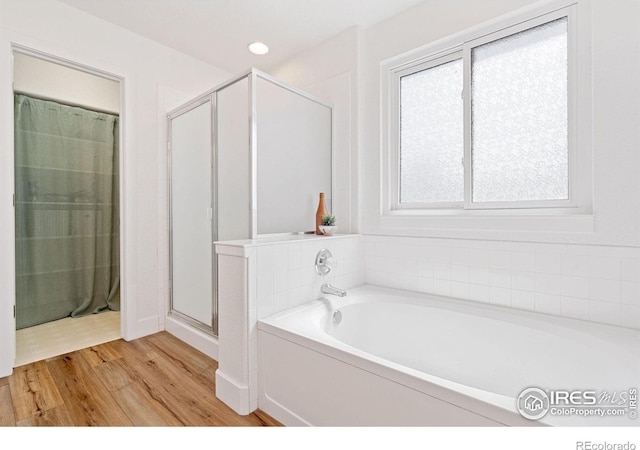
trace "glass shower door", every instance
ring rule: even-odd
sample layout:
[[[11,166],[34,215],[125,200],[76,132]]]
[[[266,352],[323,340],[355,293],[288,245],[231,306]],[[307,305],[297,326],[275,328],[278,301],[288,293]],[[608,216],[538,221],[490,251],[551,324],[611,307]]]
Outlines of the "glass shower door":
[[[171,302],[170,313],[204,331],[215,334],[214,319],[215,310],[214,305],[215,289],[213,247],[215,232],[213,216],[213,156],[212,143],[213,111],[211,98],[207,97],[185,107],[169,116],[170,144],[170,264]]]

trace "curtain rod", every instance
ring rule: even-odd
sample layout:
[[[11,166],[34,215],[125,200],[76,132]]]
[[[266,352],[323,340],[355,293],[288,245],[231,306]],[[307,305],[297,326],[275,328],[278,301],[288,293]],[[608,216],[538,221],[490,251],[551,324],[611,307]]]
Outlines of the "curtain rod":
[[[79,107],[93,112],[114,115],[119,117],[119,112],[115,112],[110,110],[91,107],[77,103],[66,101],[62,101],[56,98],[39,95],[35,95],[31,93],[23,91],[18,90],[14,90],[14,94],[23,95],[40,100],[47,101],[51,101],[62,104],[66,106],[75,107]]]

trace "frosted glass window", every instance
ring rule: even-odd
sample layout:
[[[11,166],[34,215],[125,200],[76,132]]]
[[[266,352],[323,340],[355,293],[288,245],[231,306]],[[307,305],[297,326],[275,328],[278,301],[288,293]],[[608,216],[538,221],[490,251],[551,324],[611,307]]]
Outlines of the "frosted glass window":
[[[400,203],[460,202],[464,201],[464,168],[462,162],[464,151],[463,104],[461,94],[463,87],[463,64],[461,58],[434,67],[404,76],[400,80]]]
[[[472,202],[568,200],[569,195],[568,108],[568,92],[567,17],[476,47],[472,52]]]

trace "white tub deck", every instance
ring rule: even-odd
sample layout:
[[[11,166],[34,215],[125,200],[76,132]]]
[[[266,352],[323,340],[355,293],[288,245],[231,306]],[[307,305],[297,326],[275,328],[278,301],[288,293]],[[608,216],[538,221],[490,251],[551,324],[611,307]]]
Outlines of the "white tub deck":
[[[538,421],[525,420],[516,410],[516,398],[524,388],[535,386],[547,390],[593,390],[597,392],[620,393],[640,386],[640,331],[429,295],[424,295],[365,285],[350,291],[345,298],[332,297],[314,301],[259,321],[259,407],[288,425],[537,425],[638,426],[640,422],[629,417],[591,417],[548,415]],[[342,312],[342,321],[336,325],[331,320],[334,310]]]

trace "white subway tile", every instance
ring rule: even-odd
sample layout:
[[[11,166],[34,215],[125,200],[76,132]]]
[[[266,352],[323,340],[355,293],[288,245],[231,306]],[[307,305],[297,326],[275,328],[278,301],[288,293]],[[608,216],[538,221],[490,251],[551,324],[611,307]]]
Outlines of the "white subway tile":
[[[373,256],[367,256],[364,258],[365,268],[366,272],[372,272],[376,270],[377,270],[377,264],[376,266],[377,258]]]
[[[534,293],[530,291],[514,290],[516,289],[512,290],[511,306],[518,309],[528,310],[535,311],[535,302]]]
[[[446,280],[450,280],[451,278],[451,265],[449,264],[435,263],[434,266],[434,272],[433,276],[435,279]]]
[[[274,250],[272,246],[258,247],[257,256],[257,263],[256,267],[257,273],[257,294],[259,298],[266,295],[272,295],[274,292]]]
[[[428,262],[422,262],[418,263],[418,276],[421,277],[433,278],[434,274],[434,263]]]
[[[274,309],[275,295],[266,295],[259,298],[258,299],[257,311],[258,315],[258,319],[262,319],[262,318],[270,316],[274,313]]]
[[[392,288],[404,290],[413,291],[414,292],[418,290],[418,278],[415,276],[410,276],[398,274],[389,274],[388,286]]]
[[[469,248],[488,249],[498,249],[499,247],[499,242],[497,241],[485,240],[469,240],[467,245]]]
[[[375,250],[376,256],[381,257],[389,257],[390,255],[390,249],[391,245],[388,242],[384,241],[379,241],[377,242],[376,243]]]
[[[434,279],[434,293],[438,295],[449,296],[451,295],[451,281],[447,280],[439,279]]]
[[[529,253],[533,254],[536,248],[536,244],[530,242],[508,241],[500,241],[498,247],[501,249],[507,250],[513,252]]]
[[[405,244],[396,244],[390,246],[389,251],[389,258],[396,259],[408,259],[408,252],[411,247]]]
[[[562,271],[562,258],[558,254],[552,253],[535,253],[535,270],[536,272],[552,274],[560,274]]]
[[[406,275],[413,276],[417,276],[418,272],[418,264],[419,264],[416,260],[408,259],[399,260],[399,265],[401,272],[399,273]]]
[[[451,264],[451,252],[449,247],[433,247],[431,251],[432,257],[431,261],[442,264]]]
[[[640,307],[640,283],[635,283],[623,281],[621,284],[621,302],[626,304],[638,306]]]
[[[623,258],[631,258],[640,259],[640,247],[621,247],[614,246],[610,247],[610,256],[615,256]]]
[[[288,249],[289,254],[288,258],[289,268],[290,270],[300,268],[302,264],[302,249],[300,245],[296,243],[297,244],[290,244],[286,246]]]
[[[367,268],[365,272],[365,282],[368,284],[378,284],[376,283],[377,279],[376,276],[377,272],[375,270]]]
[[[418,280],[418,291],[423,293],[427,293],[431,294],[434,293],[434,279],[432,278],[427,278],[419,277]]]
[[[364,243],[364,252],[365,256],[376,256],[376,246],[375,241],[371,239],[367,236]]]
[[[490,250],[490,267],[494,268],[503,269],[511,269],[512,265],[511,264],[511,252],[502,250]]]
[[[488,303],[490,302],[490,286],[486,285],[470,284],[470,299],[473,300]]]
[[[491,269],[484,267],[469,267],[469,282],[473,284],[477,284],[489,286],[491,279]]]
[[[299,305],[305,302],[305,297],[306,291],[304,287],[297,287],[299,288],[290,289],[288,297],[288,309]],[[275,298],[277,298],[278,293]]]
[[[537,273],[536,276],[535,287],[535,291],[537,292],[549,294],[560,295],[562,292],[562,276],[553,274],[541,273]]]
[[[425,245],[416,243],[411,245],[407,248],[405,257],[416,261],[420,261],[424,260],[424,255],[426,247]]]
[[[469,281],[469,266],[463,265],[452,265],[451,272],[451,280],[454,281],[468,283]]]
[[[539,243],[533,243],[533,248],[536,253],[546,253],[563,254],[567,253],[567,244]]]
[[[386,259],[385,266],[384,265],[385,270],[392,274],[403,274],[403,271],[401,266],[404,261],[407,261],[393,257],[389,257],[391,258]]]
[[[589,299],[589,278],[583,277],[578,277],[566,275],[562,275],[562,295],[564,296],[581,298],[585,299]]]
[[[469,248],[467,252],[467,260],[465,264],[470,266],[485,267],[489,267],[489,254],[488,250],[479,248]]]
[[[535,311],[548,314],[560,315],[562,310],[561,297],[560,295],[557,295],[541,293],[536,292],[534,297],[535,299]]]
[[[609,280],[594,278],[590,278],[590,294],[589,298],[593,300],[609,302],[620,302],[621,292],[621,282],[614,280]]]
[[[288,249],[284,246],[279,246],[276,250],[275,256],[274,271],[274,292],[281,292],[287,290],[288,288],[289,265],[288,262]]]
[[[586,245],[572,244],[568,246],[567,252],[574,255],[593,256],[609,256],[611,253],[611,248],[607,246],[593,245]]]
[[[469,287],[469,283],[463,282],[451,281],[451,296],[455,298],[465,299],[469,299],[469,295],[470,291]]]
[[[289,308],[289,291],[281,292],[273,296],[273,312],[274,314]]]
[[[589,320],[589,300],[582,298],[578,298],[566,296],[562,296],[561,303],[561,312],[563,316],[575,318],[583,320]]]
[[[591,277],[608,279],[619,280],[621,276],[621,259],[616,257],[604,256],[589,256],[590,266],[590,273]]]
[[[451,260],[452,264],[457,265],[468,265],[468,256],[470,249],[463,247],[451,247]]]
[[[490,289],[490,303],[505,306],[511,306],[511,299],[512,293],[511,289],[508,289],[500,287],[496,287],[492,286]]]
[[[584,257],[585,256],[568,254],[566,255],[562,255],[562,273],[566,275],[589,277],[590,275],[590,268],[589,259]]]
[[[512,288],[523,291],[535,291],[535,280],[536,274],[535,272],[521,271],[512,271]]]
[[[640,329],[640,306],[624,305],[624,303],[621,307],[621,325],[627,327],[635,328],[636,329]]]
[[[589,320],[597,322],[615,325],[620,325],[621,321],[621,307],[619,303],[614,303],[595,301],[591,300],[589,307],[590,307]]]
[[[512,252],[512,266],[514,270],[525,271],[536,271],[536,254],[532,252]]]
[[[622,258],[621,261],[621,279],[625,281],[640,283],[640,258]]]
[[[380,286],[387,287],[389,286],[389,278],[390,274],[388,272],[382,271],[376,271],[374,277],[375,281],[373,284]]]
[[[496,287],[507,288],[511,288],[511,271],[503,269],[491,269],[490,276],[490,285]]]

